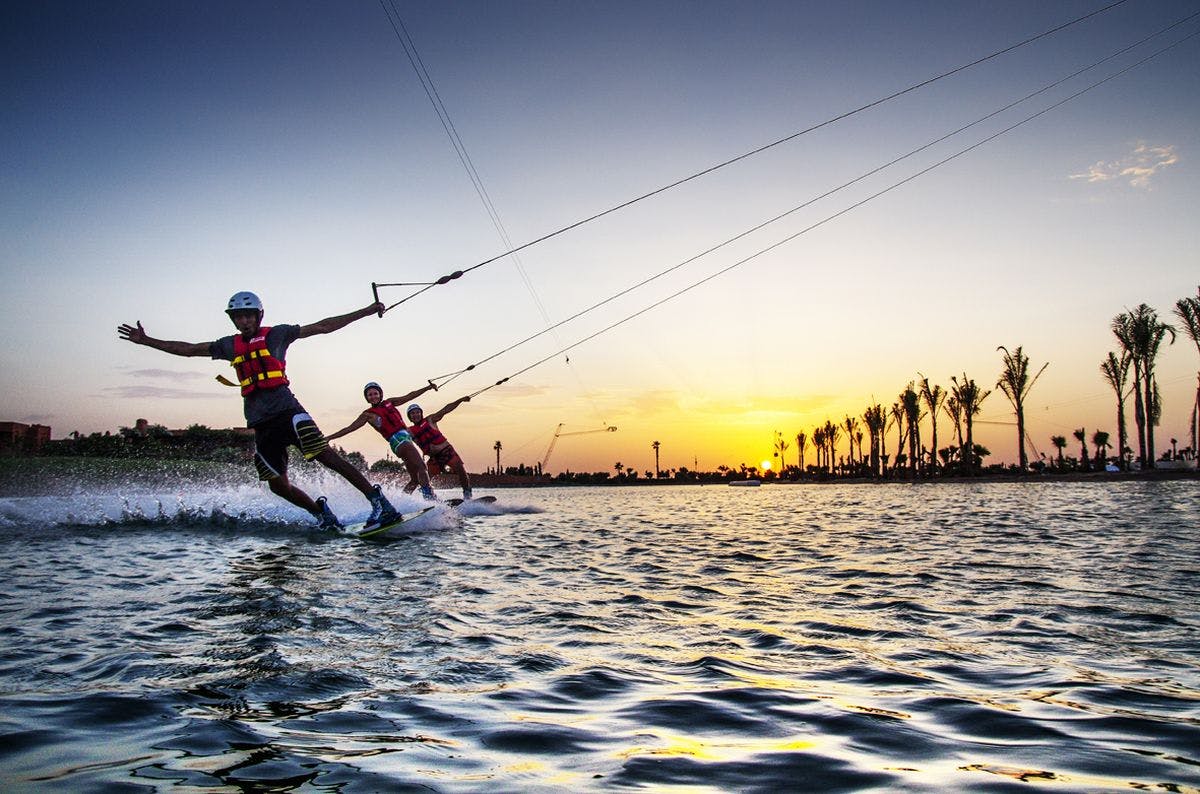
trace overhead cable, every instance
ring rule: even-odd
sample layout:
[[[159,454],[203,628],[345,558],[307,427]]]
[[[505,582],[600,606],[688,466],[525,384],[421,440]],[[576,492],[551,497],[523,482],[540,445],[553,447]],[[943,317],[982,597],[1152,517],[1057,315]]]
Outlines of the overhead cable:
[[[1013,51],[1124,4],[1127,0],[1116,1],[1036,35],[873,101],[778,139],[630,199],[496,255],[469,267],[454,271],[431,282],[414,283],[410,282],[374,283],[374,287],[421,286],[418,290],[386,307],[385,311],[390,310],[436,286],[448,283],[500,259],[548,240],[652,197],[820,129],[846,119],[862,112]]]
[[[1198,30],[1113,73],[1058,101],[888,186],[780,240],[648,305],[637,311],[592,333],[573,343],[544,357],[498,381],[474,392],[472,396],[485,392],[637,318],[691,291],[844,215],[967,154],[1109,82],[1150,61],[1168,51],[1200,35]]]
[[[448,382],[456,377],[490,361],[600,308],[702,258],[843,190],[1009,110],[1106,63],[1200,16],[1200,12],[1196,12],[1165,27],[1087,66],[1042,87],[1000,108],[862,174],[803,203],[739,233],[577,312],[544,330],[532,334],[486,357],[457,372],[441,376]]]

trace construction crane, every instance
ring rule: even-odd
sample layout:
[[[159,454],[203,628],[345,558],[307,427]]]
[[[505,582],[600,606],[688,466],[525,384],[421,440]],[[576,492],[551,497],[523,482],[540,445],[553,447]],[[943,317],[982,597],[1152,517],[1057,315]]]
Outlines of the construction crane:
[[[563,433],[562,430],[565,426],[565,423],[559,423],[555,431],[552,439],[548,447],[541,463],[541,470],[545,472],[546,466],[555,447],[557,440],[563,436],[569,436],[598,433],[603,432],[616,432],[617,426],[607,426],[592,430],[574,431]]]

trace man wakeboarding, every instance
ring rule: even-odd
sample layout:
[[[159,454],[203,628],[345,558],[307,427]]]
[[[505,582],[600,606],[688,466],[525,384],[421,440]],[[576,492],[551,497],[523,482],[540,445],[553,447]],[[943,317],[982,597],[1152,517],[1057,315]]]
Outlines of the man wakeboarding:
[[[272,492],[315,516],[322,529],[339,530],[343,527],[323,496],[314,501],[307,493],[289,481],[287,474],[288,446],[296,446],[307,460],[316,460],[345,479],[368,499],[372,509],[367,527],[391,523],[399,516],[380,489],[328,445],[328,441],[291,391],[285,361],[287,349],[295,340],[336,331],[357,320],[385,310],[380,301],[358,310],[305,325],[262,326],[263,306],[256,294],[242,291],[230,297],[226,312],[239,333],[209,342],[196,343],[158,339],[148,336],[139,320],[135,325],[122,324],[117,328],[119,337],[135,344],[148,346],[173,355],[230,361],[236,372],[244,401],[244,412],[248,427],[255,431],[255,462],[259,479],[267,482]]]

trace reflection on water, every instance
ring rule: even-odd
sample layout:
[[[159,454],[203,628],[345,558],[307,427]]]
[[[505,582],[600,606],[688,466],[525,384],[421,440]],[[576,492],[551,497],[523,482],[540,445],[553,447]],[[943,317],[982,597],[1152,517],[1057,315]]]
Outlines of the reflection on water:
[[[191,504],[148,523],[142,516],[106,526],[46,526],[10,518],[34,512],[36,497],[0,500],[0,570],[7,585],[0,597],[0,782],[5,788],[74,791],[125,785],[338,790],[567,790],[662,786],[701,790],[1096,790],[1139,789],[1200,790],[1200,491],[1189,481],[1154,483],[618,488],[505,491],[497,506],[402,540],[377,544],[327,536],[272,518],[198,520]]]

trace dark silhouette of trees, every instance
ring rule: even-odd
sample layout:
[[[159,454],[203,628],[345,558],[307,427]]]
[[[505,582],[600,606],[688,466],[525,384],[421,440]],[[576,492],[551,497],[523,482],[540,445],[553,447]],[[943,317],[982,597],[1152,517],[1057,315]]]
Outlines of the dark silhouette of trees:
[[[1172,344],[1175,339],[1175,329],[1159,320],[1154,309],[1143,303],[1130,312],[1120,313],[1112,322],[1111,327],[1123,349],[1131,358],[1134,372],[1135,416],[1139,433],[1139,460],[1143,468],[1153,468],[1155,456],[1154,428],[1161,420],[1161,402],[1158,387],[1154,375],[1155,362],[1162,343],[1169,334]]]
[[[868,430],[870,441],[870,471],[873,477],[883,476],[880,467],[883,451],[884,434],[887,427],[887,414],[881,404],[877,403],[868,407],[864,413],[863,420]]]
[[[1017,346],[1012,353],[1005,346],[1000,346],[996,349],[1003,352],[1004,367],[997,384],[1013,406],[1017,422],[1019,465],[1021,471],[1028,469],[1028,460],[1025,445],[1025,426],[1024,403],[1029,392],[1047,366],[1048,362],[1042,366],[1033,378],[1029,378],[1029,358],[1024,354],[1021,346]]]
[[[1064,466],[1064,451],[1067,444],[1067,438],[1062,435],[1056,435],[1051,437],[1052,444],[1057,450],[1057,464],[1061,470]]]
[[[1081,443],[1081,453],[1079,463],[1081,469],[1085,471],[1090,470],[1089,455],[1086,443],[1087,436],[1085,428],[1080,428],[1073,431],[1073,435]]]
[[[921,388],[921,396],[927,408],[931,421],[931,448],[934,453],[930,458],[931,473],[936,473],[937,468],[938,438],[938,416],[947,395],[940,385],[930,386],[928,378],[922,375]]]
[[[919,427],[921,416],[920,397],[914,388],[914,383],[910,381],[899,396],[905,422],[907,427],[906,432],[909,450],[908,457],[909,467],[911,475],[915,477],[918,473],[920,441]]]
[[[1116,353],[1110,351],[1106,359],[1101,363],[1100,368],[1105,380],[1113,388],[1116,395],[1117,402],[1118,464],[1123,471],[1128,467],[1124,451],[1128,445],[1127,430],[1125,410],[1125,399],[1127,395],[1128,375],[1132,359],[1127,352],[1123,351],[1119,358]]]
[[[982,403],[990,394],[991,390],[983,390],[978,387],[974,380],[968,378],[964,372],[961,383],[955,375],[951,378],[953,385],[952,392],[960,408],[965,424],[965,437],[962,447],[962,462],[968,471],[975,471],[978,467],[982,456],[978,454],[974,444],[973,427],[974,417],[980,413]]]
[[[1110,446],[1109,441],[1110,436],[1109,432],[1097,430],[1092,434],[1092,441],[1097,469],[1103,471],[1107,462],[1107,450]]]
[[[1174,312],[1183,325],[1184,332],[1193,340],[1200,354],[1200,287],[1197,287],[1197,298],[1183,298],[1176,302]],[[1197,436],[1200,423],[1200,372],[1198,372],[1196,400],[1193,406],[1191,426],[1191,448],[1194,453],[1200,452],[1200,440]]]

